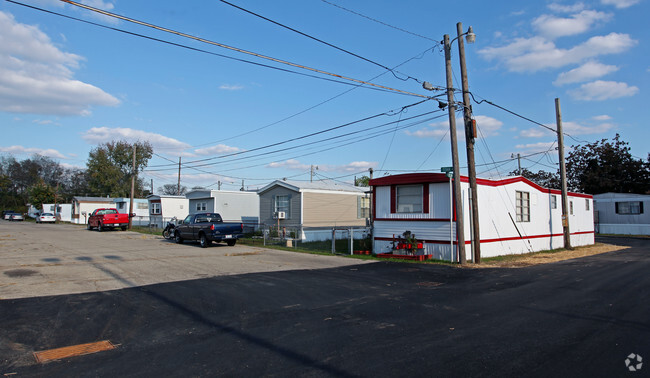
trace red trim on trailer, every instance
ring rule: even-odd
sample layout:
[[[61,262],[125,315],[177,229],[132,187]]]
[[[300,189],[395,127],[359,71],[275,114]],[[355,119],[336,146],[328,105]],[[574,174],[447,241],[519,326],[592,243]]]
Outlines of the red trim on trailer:
[[[440,222],[444,221],[445,222],[449,222],[450,220],[451,219],[439,218],[433,218],[419,219],[399,218],[376,218],[373,220],[378,221],[413,221],[418,222],[425,221]]]
[[[536,235],[524,237],[523,238],[517,237],[513,237],[493,239],[481,239],[481,243],[490,243],[506,241],[519,240],[532,239],[550,237],[560,237],[564,234],[548,234],[546,235]],[[420,242],[432,244],[449,244],[449,240],[428,240],[418,239]],[[585,231],[579,232],[571,233],[571,235],[594,234],[594,231]],[[393,238],[379,237],[375,237],[374,240],[379,241],[393,241]],[[471,239],[464,242],[467,245],[471,244]],[[454,245],[458,245],[457,240],[454,240]]]

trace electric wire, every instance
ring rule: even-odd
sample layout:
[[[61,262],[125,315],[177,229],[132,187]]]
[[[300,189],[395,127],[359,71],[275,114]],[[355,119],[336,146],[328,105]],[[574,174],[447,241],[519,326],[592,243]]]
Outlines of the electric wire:
[[[323,70],[295,63],[242,49],[188,34],[134,19],[96,8],[83,4],[69,0],[59,0],[65,3],[85,9],[90,11],[121,20],[179,36],[226,49],[279,63],[333,77],[395,92],[422,98],[429,98],[427,96],[398,89],[376,84],[342,75],[336,74]]]
[[[337,4],[330,2],[326,0],[320,0],[323,2],[332,6],[336,7],[340,9],[375,22],[402,32],[425,39],[431,41],[438,42],[436,43],[441,44],[440,41],[415,33],[409,31],[389,24],[379,20],[370,17],[360,13],[341,6]]]
[[[406,81],[410,79],[422,84],[422,81],[408,75],[404,78],[399,77],[393,69],[345,49],[305,33],[259,14],[224,0],[218,0],[225,4],[257,17],[281,27],[328,46],[345,53],[377,66],[382,68],[392,73],[394,77],[400,80]],[[400,74],[405,75],[401,71]]]
[[[248,150],[235,152],[219,156],[203,159],[196,160],[186,163],[190,164],[224,158],[239,155],[256,151],[304,139],[329,132],[376,118],[387,115],[391,115],[390,111],[377,114],[344,124],[326,129],[282,141],[251,149]],[[406,109],[430,100],[426,99],[421,101],[402,107],[400,113]],[[160,166],[151,166],[155,168]]]

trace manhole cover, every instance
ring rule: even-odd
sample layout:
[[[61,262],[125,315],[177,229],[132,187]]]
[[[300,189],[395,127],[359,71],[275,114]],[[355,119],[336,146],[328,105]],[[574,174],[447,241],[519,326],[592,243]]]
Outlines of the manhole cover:
[[[9,270],[4,272],[5,275],[9,277],[15,278],[16,277],[26,277],[31,276],[38,273],[38,271],[27,269],[15,269],[13,270]]]

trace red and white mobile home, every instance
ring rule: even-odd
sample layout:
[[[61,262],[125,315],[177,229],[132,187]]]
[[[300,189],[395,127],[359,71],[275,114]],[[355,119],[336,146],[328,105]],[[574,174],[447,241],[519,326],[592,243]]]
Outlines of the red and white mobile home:
[[[395,239],[408,230],[423,246],[422,253],[435,259],[457,261],[456,215],[452,204],[450,180],[443,173],[414,173],[382,177],[370,181],[373,194],[373,241],[374,253],[387,253],[393,250]],[[519,175],[500,180],[477,179],[481,257],[527,253],[564,247],[561,207],[561,191],[544,188]],[[569,193],[568,218],[572,246],[590,245],[594,243],[593,200],[592,195]],[[461,177],[462,209],[467,259],[472,259],[469,203],[468,199],[469,185],[467,177]]]

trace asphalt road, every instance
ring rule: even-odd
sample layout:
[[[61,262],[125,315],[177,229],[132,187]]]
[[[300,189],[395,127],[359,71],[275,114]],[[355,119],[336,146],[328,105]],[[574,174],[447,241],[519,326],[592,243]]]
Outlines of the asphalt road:
[[[96,376],[103,377],[126,376],[452,376],[574,376],[605,377],[650,375],[650,263],[649,241],[640,239],[611,239],[632,248],[591,257],[519,269],[462,269],[444,266],[385,262],[320,268],[293,269],[211,277],[73,294],[0,300],[0,373],[18,376]],[[31,352],[98,341],[107,339],[118,347],[112,350],[46,363],[37,363]],[[624,361],[632,352],[647,358],[641,370],[630,373]],[[114,266],[102,265],[106,273],[119,280],[121,274]]]

